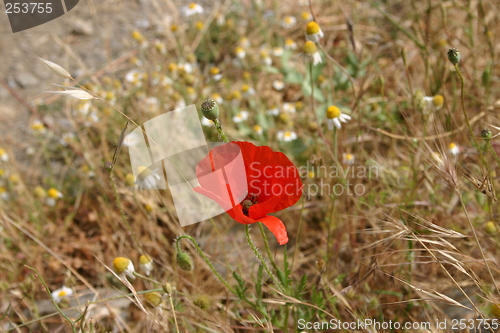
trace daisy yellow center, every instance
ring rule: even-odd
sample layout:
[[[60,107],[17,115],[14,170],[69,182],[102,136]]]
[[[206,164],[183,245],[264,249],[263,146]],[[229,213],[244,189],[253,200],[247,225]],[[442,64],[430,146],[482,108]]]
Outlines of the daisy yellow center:
[[[435,107],[442,107],[443,103],[444,103],[444,99],[442,95],[436,95],[435,97],[434,95],[432,102]]]
[[[113,261],[113,266],[116,272],[120,274],[126,271],[127,268],[130,262],[130,260],[126,258],[122,257],[116,257]]]
[[[199,31],[200,30],[202,29],[204,25],[203,26],[203,22],[199,21],[197,21],[196,23],[196,27]]]
[[[306,20],[310,19],[311,15],[309,12],[303,12],[302,11],[301,16],[304,20]]]
[[[292,136],[291,132],[285,132],[284,134],[284,138],[288,138]]]
[[[346,154],[345,157],[346,160],[349,161],[353,160],[353,155],[351,154]]]
[[[315,34],[319,33],[320,29],[320,26],[314,21],[312,21],[308,23],[306,27],[306,33],[309,35]]]
[[[0,156],[5,154],[5,150],[1,148],[0,149]]]
[[[314,171],[309,171],[308,176],[310,178],[314,178],[315,176],[315,175]]]
[[[329,106],[326,113],[327,118],[330,119],[338,118],[341,114],[341,112],[339,108],[335,106],[331,105],[333,106]]]
[[[245,79],[249,79],[251,76],[250,72],[246,71],[245,70],[242,74],[243,78]]]
[[[168,70],[172,72],[173,71],[177,70],[178,66],[174,63],[170,63],[168,66]]]
[[[213,67],[210,69],[210,73],[213,75],[219,74],[220,72],[219,68],[215,67]]]
[[[259,125],[254,125],[254,127],[253,127],[255,132],[258,132],[262,130],[262,127]]]
[[[250,88],[250,86],[246,84],[245,83],[242,87],[242,92],[248,92]]]
[[[449,145],[449,149],[454,149],[456,146],[456,144],[454,143],[450,143]]]
[[[286,39],[285,44],[289,46],[290,46],[295,44],[294,40],[290,39]]]
[[[236,47],[235,49],[235,53],[238,54],[240,54],[244,52],[244,49],[241,47]]]
[[[294,23],[293,22],[293,17],[289,16],[287,16],[286,18],[285,16],[284,22],[288,24]]]
[[[152,172],[145,166],[138,166],[137,169],[138,173],[141,177],[142,178],[149,176]]]
[[[263,58],[267,58],[269,56],[267,52],[263,50],[263,51],[260,52],[261,57]]]
[[[6,193],[6,188],[4,187],[0,187],[0,193]]]
[[[178,26],[174,24],[173,23],[170,27],[170,29],[172,32],[176,32],[178,30]]]
[[[44,129],[44,125],[41,123],[33,123],[31,126],[32,129],[38,131],[42,130]]]
[[[67,295],[67,292],[63,290],[61,290],[58,295],[59,297],[63,297]]]
[[[59,197],[59,191],[54,188],[50,188],[47,193],[49,197],[54,199]]]
[[[194,88],[190,86],[191,87],[187,87],[186,90],[189,95],[191,95],[195,93],[195,89]]]
[[[304,52],[309,55],[311,55],[317,53],[317,48],[314,42],[310,41],[307,41],[304,45]]]
[[[198,6],[197,5],[196,3],[190,3],[189,6],[189,8],[193,10],[194,9]]]
[[[150,257],[145,255],[141,255],[139,259],[139,263],[142,265],[147,264],[153,261],[151,259]]]

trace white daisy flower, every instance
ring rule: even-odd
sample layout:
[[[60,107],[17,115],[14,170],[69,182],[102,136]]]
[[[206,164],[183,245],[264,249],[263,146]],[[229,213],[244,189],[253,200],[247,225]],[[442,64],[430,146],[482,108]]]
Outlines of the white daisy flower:
[[[141,255],[139,259],[139,268],[144,272],[146,276],[149,276],[153,269],[153,262],[151,258],[149,256],[145,255]]]
[[[127,258],[121,257],[115,257],[113,261],[113,265],[114,269],[119,276],[124,279],[128,276],[132,279],[135,279],[134,272],[135,274],[135,269],[133,264],[132,261]]]
[[[158,188],[158,185],[161,179],[160,175],[159,174],[159,169],[156,169],[152,170],[144,166],[139,166],[138,169],[138,176],[136,182],[139,188],[144,189],[154,189]]]
[[[452,142],[452,143],[449,144],[449,151],[451,155],[456,156],[459,154],[460,150],[459,146]]]
[[[328,127],[329,130],[333,130],[333,126],[334,126],[338,129],[342,128],[341,127],[341,122],[346,122],[352,118],[348,115],[342,113],[339,108],[333,105],[329,106],[326,112],[327,121]]]
[[[63,287],[52,292],[51,296],[56,303],[60,303],[63,299],[66,299],[72,295],[73,295],[73,291],[72,289],[65,286],[63,286]]]
[[[208,127],[214,126],[214,125],[213,121],[210,120],[204,117],[202,117],[201,122],[202,125]]]
[[[123,141],[123,145],[127,147],[129,147],[134,146],[138,144],[142,141],[140,136],[136,133],[138,132],[132,132],[125,136],[125,137]]]
[[[274,80],[272,84],[273,88],[279,91],[280,91],[285,87],[285,83],[283,81],[279,80]]]
[[[254,125],[253,128],[254,132],[258,135],[262,135],[263,134],[263,130],[261,126],[259,125]]]
[[[204,10],[203,10],[202,6],[196,3],[190,3],[189,5],[182,8],[181,11],[184,16],[189,17],[193,15],[200,14],[202,14]]]
[[[248,119],[249,113],[248,111],[240,111],[237,115],[233,117],[233,121],[236,123],[239,123]]]
[[[315,21],[312,21],[307,24],[306,29],[306,39],[313,42],[318,43],[320,39],[324,37],[324,35],[320,27]]]
[[[433,96],[424,96],[423,99],[429,109],[432,110],[436,111],[442,108],[444,103],[444,99],[442,95],[437,95]]]
[[[234,52],[237,58],[242,59],[244,59],[246,55],[246,53],[243,47],[239,46],[237,47],[236,47]]]
[[[294,26],[297,22],[297,19],[293,16],[287,16],[282,20],[281,25],[284,28],[290,28]]]
[[[296,108],[295,103],[284,103],[283,106],[283,111],[287,113],[294,113],[296,112]]]
[[[267,114],[270,115],[274,116],[278,116],[280,112],[278,108],[276,107],[274,107],[272,108],[268,110],[267,109]]]
[[[272,52],[274,56],[279,57],[283,55],[283,48],[279,47],[275,47]]]
[[[289,142],[294,140],[297,139],[297,135],[295,132],[291,131],[280,131],[277,133],[277,137],[278,141]]]
[[[295,41],[292,39],[286,39],[285,42],[285,49],[290,50],[295,50],[297,49],[297,45]]]
[[[315,43],[311,41],[307,41],[304,45],[304,53],[305,55],[315,66],[321,63],[322,61],[321,55],[318,51]]]
[[[2,148],[0,148],[0,160],[4,162],[7,162],[9,159],[9,157],[5,150]]]
[[[353,154],[349,153],[343,153],[343,163],[349,165],[350,165],[354,164],[355,160],[355,156]]]

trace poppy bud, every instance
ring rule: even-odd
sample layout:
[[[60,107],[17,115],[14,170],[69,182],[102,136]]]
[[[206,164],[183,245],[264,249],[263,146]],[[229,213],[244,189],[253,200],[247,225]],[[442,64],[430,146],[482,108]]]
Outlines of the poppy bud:
[[[447,55],[450,62],[454,65],[459,63],[460,59],[460,52],[455,48],[450,48],[448,51]]]
[[[219,110],[218,105],[213,99],[207,99],[201,104],[201,108],[203,116],[208,119],[214,121],[214,120],[218,119],[219,114]]]
[[[492,134],[491,130],[487,129],[485,129],[481,131],[481,135],[483,139],[488,140],[490,140],[492,138]]]
[[[177,263],[181,268],[182,269],[186,271],[191,271],[194,269],[194,265],[192,260],[189,254],[185,252],[177,252],[176,259]]]

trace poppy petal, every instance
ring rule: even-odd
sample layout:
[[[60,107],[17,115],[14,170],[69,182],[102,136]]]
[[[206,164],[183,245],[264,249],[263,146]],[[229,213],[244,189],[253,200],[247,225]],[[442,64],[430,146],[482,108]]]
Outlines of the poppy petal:
[[[282,245],[286,244],[288,241],[287,231],[285,226],[282,221],[278,218],[270,215],[267,215],[259,220],[259,222],[262,222],[275,236],[279,244]]]

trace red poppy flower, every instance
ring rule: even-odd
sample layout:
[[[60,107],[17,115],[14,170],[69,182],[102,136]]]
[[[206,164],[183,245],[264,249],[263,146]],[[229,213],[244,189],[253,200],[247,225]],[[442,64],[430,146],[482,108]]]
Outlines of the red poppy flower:
[[[196,170],[197,177],[201,186],[193,190],[208,197],[215,201],[236,221],[243,224],[249,224],[261,222],[275,235],[280,245],[286,244],[288,240],[287,232],[285,226],[281,220],[268,214],[282,210],[296,203],[302,194],[302,183],[297,169],[289,159],[281,152],[275,152],[266,146],[257,146],[248,142],[230,142],[212,149],[208,155],[198,163]],[[242,163],[237,163],[238,158],[242,159]]]

